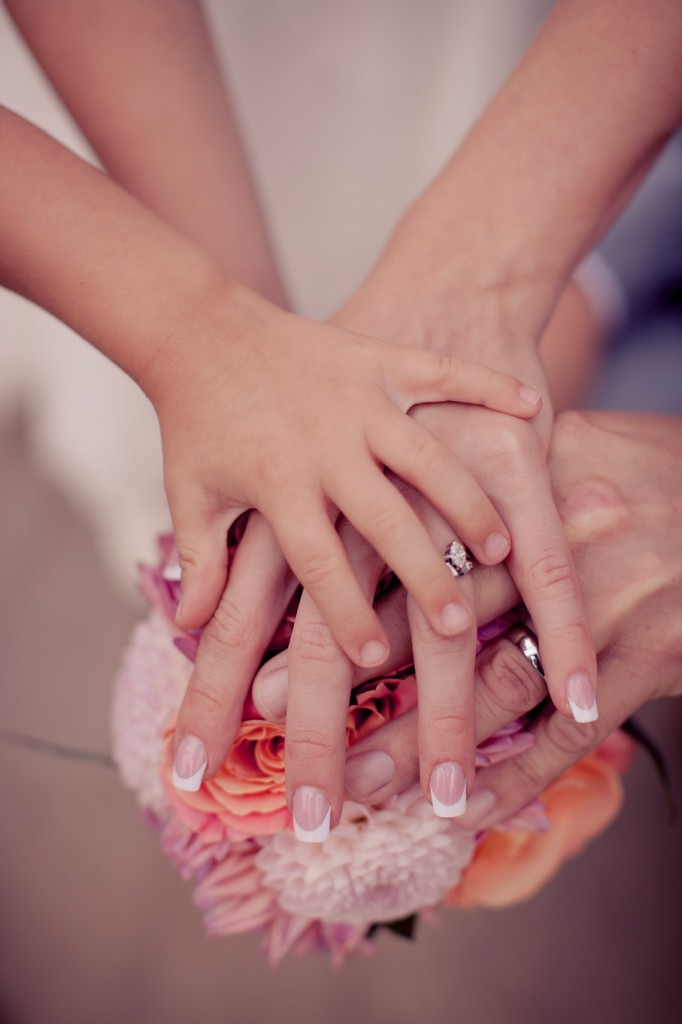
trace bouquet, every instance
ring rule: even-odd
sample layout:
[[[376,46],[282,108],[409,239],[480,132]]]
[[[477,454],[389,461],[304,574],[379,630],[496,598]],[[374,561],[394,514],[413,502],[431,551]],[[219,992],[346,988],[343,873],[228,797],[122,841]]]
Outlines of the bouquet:
[[[160,537],[158,565],[141,567],[141,590],[151,608],[149,616],[135,628],[115,682],[112,722],[114,755],[124,783],[135,791],[148,823],[159,832],[161,849],[173,861],[182,877],[195,883],[194,899],[210,936],[260,931],[268,961],[275,966],[291,951],[325,950],[336,965],[357,951],[371,952],[373,937],[381,927],[411,936],[418,918],[432,918],[440,905],[504,907],[529,897],[545,884],[565,860],[611,823],[624,799],[619,771],[628,758],[617,736],[569,770],[537,800],[502,826],[481,834],[465,830],[452,820],[437,817],[417,785],[375,807],[346,801],[340,822],[323,844],[302,844],[296,840],[284,793],[284,728],[263,720],[247,700],[238,736],[220,772],[194,793],[176,791],[171,782],[174,724],[198,648],[199,636],[181,631],[174,622],[181,589],[173,537]],[[349,747],[417,703],[416,685],[410,665],[390,676],[380,676],[352,692],[345,737]],[[523,720],[515,721],[478,747],[477,763],[487,765],[515,755],[533,742]],[[265,660],[288,646],[298,598],[296,594],[265,655]],[[479,632],[479,647],[505,631],[516,620],[505,616]]]

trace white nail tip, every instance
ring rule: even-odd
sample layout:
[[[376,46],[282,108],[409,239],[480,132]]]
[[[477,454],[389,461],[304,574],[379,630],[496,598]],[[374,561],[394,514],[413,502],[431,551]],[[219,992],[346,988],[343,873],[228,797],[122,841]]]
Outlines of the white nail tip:
[[[434,813],[439,817],[444,818],[448,818],[459,817],[465,813],[467,800],[466,791],[464,791],[458,801],[454,804],[446,804],[440,801],[435,795],[431,787],[431,796]]]
[[[572,714],[576,722],[583,724],[598,720],[598,708],[595,700],[588,709],[579,707],[571,698],[568,698],[568,703]]]
[[[200,788],[206,768],[206,764],[202,764],[193,775],[185,778],[181,777],[173,767],[172,778],[173,785],[176,789],[187,792],[197,792]]]
[[[170,564],[166,566],[162,573],[162,578],[167,581],[172,582],[177,582],[181,581],[182,573],[181,566],[177,563],[173,564]]]
[[[323,842],[328,838],[330,830],[331,814],[331,806],[320,825],[313,829],[308,830],[301,827],[294,817],[294,829],[296,837],[299,841],[307,843],[319,843]]]

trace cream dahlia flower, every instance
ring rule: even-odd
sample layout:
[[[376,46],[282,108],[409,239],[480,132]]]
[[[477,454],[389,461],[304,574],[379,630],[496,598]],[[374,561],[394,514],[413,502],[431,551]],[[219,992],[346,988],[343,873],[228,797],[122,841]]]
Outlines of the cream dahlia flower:
[[[266,887],[276,893],[280,906],[292,914],[333,923],[368,924],[399,920],[440,901],[445,893],[458,883],[462,871],[471,861],[475,844],[475,834],[461,829],[450,820],[437,817],[417,786],[388,800],[381,808],[372,808],[346,801],[340,822],[323,844],[300,844],[290,831],[279,831],[255,857]]]

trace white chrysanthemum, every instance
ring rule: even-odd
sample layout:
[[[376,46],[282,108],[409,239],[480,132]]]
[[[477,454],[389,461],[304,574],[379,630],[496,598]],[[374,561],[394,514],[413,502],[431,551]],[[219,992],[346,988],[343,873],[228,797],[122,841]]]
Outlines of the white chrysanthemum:
[[[170,718],[178,712],[193,666],[173,645],[170,627],[161,614],[155,611],[134,629],[130,642],[123,655],[123,663],[115,679],[112,714],[113,755],[125,784],[135,790],[142,806],[163,814],[168,805],[159,770],[163,730]]]
[[[458,881],[462,871],[471,861],[475,844],[474,835],[460,828],[450,820],[437,817],[416,786],[376,809],[350,802],[344,805],[341,821],[323,844],[302,844],[288,831],[278,832],[256,856],[256,863],[264,875],[263,883],[277,893],[280,905],[290,913],[327,922],[370,923],[398,920],[438,902]]]

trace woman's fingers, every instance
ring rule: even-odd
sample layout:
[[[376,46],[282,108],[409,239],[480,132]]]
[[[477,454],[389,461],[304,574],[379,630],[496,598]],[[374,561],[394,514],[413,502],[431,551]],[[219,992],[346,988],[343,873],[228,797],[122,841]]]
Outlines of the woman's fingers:
[[[348,796],[362,802],[379,803],[418,781],[420,773],[417,745],[419,709],[414,709],[389,723],[350,749],[348,753],[345,782]],[[544,681],[516,646],[507,639],[501,639],[490,646],[477,658],[474,681],[474,715],[477,743],[481,743],[510,721],[531,710],[547,694]],[[466,814],[459,820],[463,823],[468,819]]]
[[[293,813],[295,830],[299,840],[317,842],[326,838],[330,825],[337,823],[342,805],[348,707],[354,667],[334,639],[330,628],[308,592],[304,591],[297,613],[287,658],[288,684],[286,722],[286,771],[287,795]],[[348,524],[344,524],[343,535],[350,562],[364,593],[373,595],[384,564]]]
[[[537,472],[508,492],[514,496],[509,498],[503,510],[515,541],[507,564],[537,630],[549,692],[558,710],[583,724],[595,721],[598,716],[596,695],[597,665],[593,641],[568,541],[551,493],[548,474],[545,467],[538,467]]]
[[[389,642],[390,654],[388,661],[381,669],[389,674],[402,667],[412,659],[412,642],[407,613],[407,595],[403,587],[396,587],[381,597],[375,606]],[[474,590],[478,624],[483,625],[505,612],[518,601],[519,595],[507,571],[502,567],[485,569],[476,566],[476,571],[469,575],[469,579]],[[288,663],[289,653],[286,649],[267,662],[257,674],[253,684],[252,697],[259,712],[268,720],[274,722],[283,722],[286,717],[288,686]],[[377,669],[354,666],[352,682],[353,687],[368,681],[377,676]],[[341,527],[341,534],[349,526],[345,522]],[[345,657],[340,651],[339,657]]]
[[[533,733],[535,741],[531,748],[503,764],[483,769],[478,775],[474,793],[462,824],[468,828],[487,828],[504,821],[540,795],[553,781],[610,735],[642,703],[642,697],[621,684],[631,673],[631,666],[623,664],[620,658],[609,656],[600,661],[601,714],[598,721],[581,725],[552,709],[534,724]]]
[[[213,616],[201,637],[196,663],[179,713],[176,731],[176,753],[174,782],[181,789],[198,789],[203,777],[209,776],[220,768],[236,735],[241,718],[244,699],[262,656],[290,600],[296,585],[280,552],[272,531],[262,517],[252,513],[246,530],[231,567],[230,578]]]
[[[491,409],[523,418],[533,417],[540,409],[542,404],[540,392],[512,376],[471,361],[411,348],[397,349],[392,345],[385,372],[388,383],[398,388],[399,404],[404,412],[413,405],[447,400],[484,406]]]
[[[457,638],[446,640],[435,633],[412,600],[408,598],[408,611],[419,697],[418,712],[418,745],[422,790],[431,800],[435,812],[442,817],[459,817],[465,810],[468,790],[473,786],[475,741],[474,696],[474,670],[476,647],[476,631],[472,617],[472,627]]]

